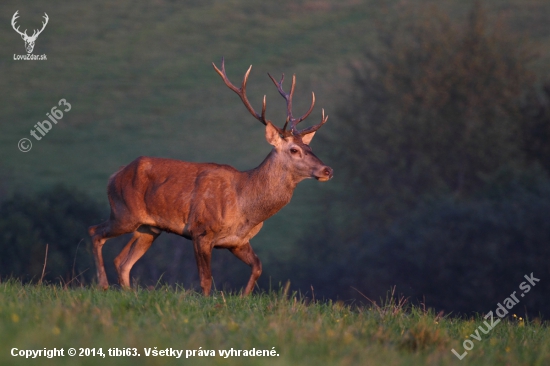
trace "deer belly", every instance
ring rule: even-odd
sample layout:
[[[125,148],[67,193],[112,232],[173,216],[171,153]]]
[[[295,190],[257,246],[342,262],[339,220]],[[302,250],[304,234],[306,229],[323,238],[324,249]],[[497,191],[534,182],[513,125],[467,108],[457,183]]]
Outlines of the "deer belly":
[[[236,230],[236,232],[227,233],[224,235],[218,235],[214,240],[214,247],[223,248],[227,248],[234,247],[247,244],[260,230],[263,225],[263,222],[251,228],[247,228],[243,230]]]

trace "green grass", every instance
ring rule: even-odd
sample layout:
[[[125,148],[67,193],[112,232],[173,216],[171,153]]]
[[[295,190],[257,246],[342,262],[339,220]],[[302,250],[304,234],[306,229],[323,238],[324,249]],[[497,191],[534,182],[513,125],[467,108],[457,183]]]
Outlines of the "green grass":
[[[257,294],[243,299],[236,295],[218,292],[207,298],[192,291],[162,287],[149,290],[140,288],[129,291],[103,291],[92,288],[65,288],[55,285],[22,285],[15,280],[0,282],[0,363],[13,365],[108,364],[176,364],[176,360],[166,357],[146,357],[144,348],[185,350],[200,350],[214,350],[217,356],[188,358],[190,364],[221,365],[358,365],[452,365],[461,363],[451,352],[452,347],[462,353],[462,341],[483,323],[480,317],[464,320],[451,317],[440,317],[431,312],[389,299],[383,305],[351,306],[340,303],[308,300],[284,291]],[[550,333],[547,326],[536,321],[512,321],[504,320],[478,342],[462,362],[470,365],[546,365],[550,360]],[[13,347],[20,349],[64,348],[66,355],[68,348],[101,348],[107,356],[102,360],[92,357],[71,357],[31,360],[9,355]],[[218,350],[273,350],[280,355],[271,357],[219,357]],[[141,357],[109,357],[106,350],[113,348],[136,348]]]

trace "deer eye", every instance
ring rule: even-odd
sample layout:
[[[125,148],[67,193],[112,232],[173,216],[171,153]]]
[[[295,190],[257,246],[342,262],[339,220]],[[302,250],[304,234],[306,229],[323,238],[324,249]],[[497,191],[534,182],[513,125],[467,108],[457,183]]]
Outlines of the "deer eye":
[[[298,152],[299,151],[295,148],[291,148],[290,150],[291,154],[297,154]]]

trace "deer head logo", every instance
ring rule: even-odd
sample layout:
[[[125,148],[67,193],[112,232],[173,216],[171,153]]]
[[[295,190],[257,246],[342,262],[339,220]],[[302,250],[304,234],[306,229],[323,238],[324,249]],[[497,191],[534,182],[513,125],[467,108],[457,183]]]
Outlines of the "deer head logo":
[[[19,25],[16,29],[16,20],[19,16],[17,10],[12,18],[11,24],[14,30],[19,34],[20,34],[25,43],[25,48],[28,54],[32,53],[34,48],[35,42],[37,38],[45,28],[47,24],[49,19],[46,12],[44,16],[45,22],[41,23],[43,24],[42,29],[38,31],[34,29],[32,36],[28,36],[26,32],[27,30],[23,32],[19,31]]]

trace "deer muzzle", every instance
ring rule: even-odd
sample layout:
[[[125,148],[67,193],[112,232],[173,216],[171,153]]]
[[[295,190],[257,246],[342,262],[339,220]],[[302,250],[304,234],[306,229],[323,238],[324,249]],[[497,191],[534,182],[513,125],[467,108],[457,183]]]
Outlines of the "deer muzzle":
[[[324,182],[330,180],[333,176],[333,169],[327,166],[324,166],[314,173],[314,177],[319,181]]]

